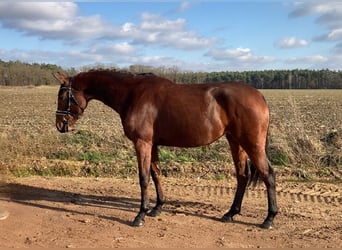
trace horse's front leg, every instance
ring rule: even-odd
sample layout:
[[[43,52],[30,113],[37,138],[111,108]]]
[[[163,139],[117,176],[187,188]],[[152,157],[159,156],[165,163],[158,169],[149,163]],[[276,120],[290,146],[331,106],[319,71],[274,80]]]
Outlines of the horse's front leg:
[[[152,144],[139,139],[135,144],[135,147],[137,156],[139,175],[139,180],[141,191],[141,204],[140,209],[138,213],[133,222],[133,226],[137,226],[135,227],[142,226],[144,223],[144,219],[146,214],[148,210],[149,201],[148,192],[148,187],[150,176],[151,160],[151,156]]]
[[[161,211],[162,211],[162,207],[165,201],[165,200],[161,184],[161,170],[158,163],[159,163],[158,150],[157,146],[155,144],[152,148],[152,153],[151,172],[152,178],[155,186],[157,198],[156,204],[154,208],[148,213],[148,215],[154,217],[160,215]]]

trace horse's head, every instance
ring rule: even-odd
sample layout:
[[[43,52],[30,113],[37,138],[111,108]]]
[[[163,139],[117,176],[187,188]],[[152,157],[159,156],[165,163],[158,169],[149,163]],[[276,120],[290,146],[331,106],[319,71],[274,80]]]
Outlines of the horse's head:
[[[57,108],[56,115],[56,126],[59,132],[64,133],[72,130],[72,128],[75,123],[83,113],[87,105],[87,101],[84,95],[83,91],[78,90],[74,88],[73,82],[73,78],[60,73],[53,74],[57,80],[61,83],[60,88],[58,94]]]

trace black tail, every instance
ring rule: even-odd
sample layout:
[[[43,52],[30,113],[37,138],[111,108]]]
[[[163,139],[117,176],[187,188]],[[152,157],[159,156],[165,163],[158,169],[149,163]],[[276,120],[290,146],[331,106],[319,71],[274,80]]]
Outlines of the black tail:
[[[250,186],[252,184],[253,187],[256,187],[260,182],[259,173],[256,169],[252,162],[251,162],[248,158],[246,162],[246,166],[248,173],[248,179],[249,177],[248,186]]]

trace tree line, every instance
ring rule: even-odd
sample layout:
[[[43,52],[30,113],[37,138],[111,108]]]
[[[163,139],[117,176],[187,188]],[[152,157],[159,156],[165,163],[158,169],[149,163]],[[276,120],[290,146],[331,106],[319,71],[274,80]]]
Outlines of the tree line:
[[[75,69],[70,69],[66,70],[59,66],[52,64],[41,64],[35,63],[31,64],[18,61],[13,61],[5,62],[0,59],[0,85],[5,86],[23,86],[32,85],[36,86],[45,85],[51,85],[58,84],[52,74],[59,71],[65,71],[72,74],[75,73]]]
[[[178,83],[210,83],[232,81],[241,81],[260,89],[342,89],[342,70],[335,71],[327,69],[315,70],[302,69],[284,70],[243,71],[198,72],[186,71],[182,70],[177,67],[153,67],[141,65],[132,65],[127,68],[121,69],[113,67],[112,70],[125,70],[134,73],[152,73],[171,80]],[[80,71],[85,71],[91,69],[86,67],[81,68],[79,71],[73,68],[66,69],[54,64],[41,64],[35,63],[31,64],[18,61],[13,61],[5,62],[0,59],[0,85],[6,86],[45,85],[52,85],[58,83],[51,74],[60,71],[64,72],[70,75],[74,75]],[[104,68],[100,64],[94,68]]]
[[[138,65],[133,65],[128,68],[128,71],[138,73],[151,72],[169,79],[175,82],[182,83],[210,83],[232,81],[240,81],[248,83],[250,85],[260,89],[342,89],[342,70],[336,71],[327,69],[315,70],[302,69],[284,70],[243,71],[198,72],[182,71],[176,67],[170,68],[161,67],[155,68]]]

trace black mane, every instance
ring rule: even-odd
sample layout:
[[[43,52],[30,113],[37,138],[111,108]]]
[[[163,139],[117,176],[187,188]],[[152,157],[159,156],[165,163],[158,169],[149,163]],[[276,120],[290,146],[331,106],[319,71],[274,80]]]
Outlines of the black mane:
[[[133,73],[129,71],[125,70],[111,69],[105,69],[99,68],[101,69],[91,69],[86,72],[81,72],[84,73],[97,73],[112,74],[113,76],[128,77],[138,77],[140,76],[145,77],[152,76],[156,76],[154,73],[150,72],[137,73]]]

